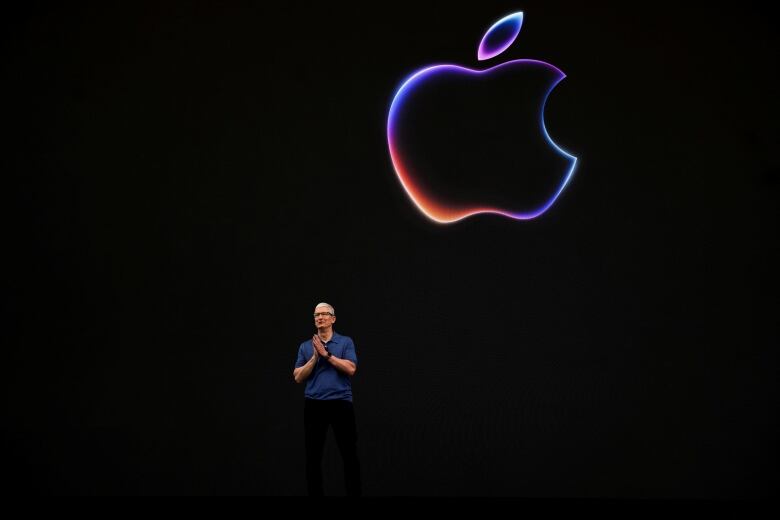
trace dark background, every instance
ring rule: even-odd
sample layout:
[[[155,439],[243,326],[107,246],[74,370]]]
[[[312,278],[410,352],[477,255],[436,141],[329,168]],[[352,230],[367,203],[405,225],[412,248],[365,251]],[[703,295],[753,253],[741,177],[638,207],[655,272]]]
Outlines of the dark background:
[[[208,3],[131,3],[107,6],[29,4],[3,16],[3,230],[5,267],[2,279],[5,474],[13,492],[43,494],[228,494],[299,495],[305,493],[301,387],[291,377],[298,344],[313,333],[311,311],[318,301],[330,301],[338,311],[337,331],[354,337],[361,364],[353,381],[366,495],[506,495],[528,497],[665,498],[744,498],[772,496],[777,488],[778,372],[778,39],[771,13],[749,4],[681,8],[674,3],[634,6],[544,1],[363,5]],[[525,10],[524,28],[505,58],[535,57],[556,65],[569,75],[549,97],[546,124],[556,142],[581,159],[571,185],[547,214],[528,223],[482,215],[448,226],[434,225],[417,211],[396,180],[386,147],[386,111],[395,90],[409,73],[430,63],[476,65],[476,46],[490,23],[515,10]],[[327,493],[343,493],[339,457],[331,440],[324,460]]]

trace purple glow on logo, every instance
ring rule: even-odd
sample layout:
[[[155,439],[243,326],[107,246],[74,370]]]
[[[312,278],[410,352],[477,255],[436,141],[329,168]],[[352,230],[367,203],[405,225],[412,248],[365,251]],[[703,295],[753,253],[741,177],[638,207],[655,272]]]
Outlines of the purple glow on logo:
[[[474,70],[459,66],[446,64],[432,66],[416,72],[404,82],[395,95],[390,107],[387,125],[388,144],[395,171],[404,189],[421,212],[433,221],[440,223],[451,223],[479,213],[493,213],[519,220],[529,220],[541,215],[551,207],[569,182],[575,169],[577,158],[563,150],[553,142],[546,129],[544,122],[544,107],[551,91],[566,75],[556,67],[542,61],[525,59],[506,62],[485,70]],[[414,91],[416,85],[436,74],[457,72],[472,75],[482,75],[501,67],[518,66],[537,65],[547,68],[555,74],[556,78],[545,94],[539,116],[541,128],[545,139],[557,152],[571,161],[570,166],[561,183],[551,198],[532,211],[514,213],[494,207],[451,207],[438,203],[434,194],[425,192],[419,183],[413,182],[418,173],[410,171],[408,164],[399,152],[395,132],[397,116],[402,109],[407,96]]]
[[[517,37],[521,29],[523,18],[523,12],[519,12],[508,15],[491,26],[483,37],[478,49],[478,60],[483,61],[491,58],[501,53],[509,47]]]

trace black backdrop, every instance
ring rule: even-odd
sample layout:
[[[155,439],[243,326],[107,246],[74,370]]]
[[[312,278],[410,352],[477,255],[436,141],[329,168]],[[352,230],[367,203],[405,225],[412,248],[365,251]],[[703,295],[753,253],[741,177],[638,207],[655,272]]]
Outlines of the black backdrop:
[[[770,14],[752,6],[650,7],[552,2],[389,3],[383,7],[332,5],[177,4],[150,2],[115,6],[29,5],[3,19],[4,147],[6,269],[3,278],[3,431],[12,490],[45,494],[303,494],[302,389],[290,377],[298,344],[313,332],[311,310],[322,299],[337,307],[336,330],[354,338],[361,364],[353,381],[366,495],[505,495],[531,497],[755,497],[772,495],[777,486],[777,348],[778,44]],[[407,74],[427,64],[449,62],[475,67],[476,44],[490,23],[519,8],[527,14],[523,29],[507,58],[531,57],[554,63],[569,75],[549,97],[546,125],[559,145],[581,158],[573,182],[550,212],[529,223],[482,215],[451,226],[434,225],[419,213],[399,186],[386,151],[385,122],[389,100]],[[338,456],[331,441],[324,462],[328,493],[343,493]]]

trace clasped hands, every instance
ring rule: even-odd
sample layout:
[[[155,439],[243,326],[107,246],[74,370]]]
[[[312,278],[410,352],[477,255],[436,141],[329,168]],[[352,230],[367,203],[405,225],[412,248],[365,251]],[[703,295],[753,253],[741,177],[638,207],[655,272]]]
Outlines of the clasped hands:
[[[312,339],[312,343],[314,348],[314,352],[316,356],[317,355],[327,358],[328,356],[328,352],[325,347],[318,335],[314,334]]]

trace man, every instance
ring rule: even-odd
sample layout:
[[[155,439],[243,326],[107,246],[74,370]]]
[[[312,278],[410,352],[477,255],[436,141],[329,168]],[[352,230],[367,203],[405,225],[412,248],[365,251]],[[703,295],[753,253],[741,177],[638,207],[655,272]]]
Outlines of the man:
[[[306,475],[309,496],[323,496],[321,463],[328,426],[332,426],[335,438],[343,461],[346,491],[349,496],[361,496],[360,470],[356,447],[357,439],[350,378],[356,373],[357,358],[352,338],[335,333],[332,327],[336,320],[335,309],[324,301],[315,307],[314,318],[317,334],[300,345],[293,375],[296,383],[306,381],[305,392],[304,417],[306,460]]]

